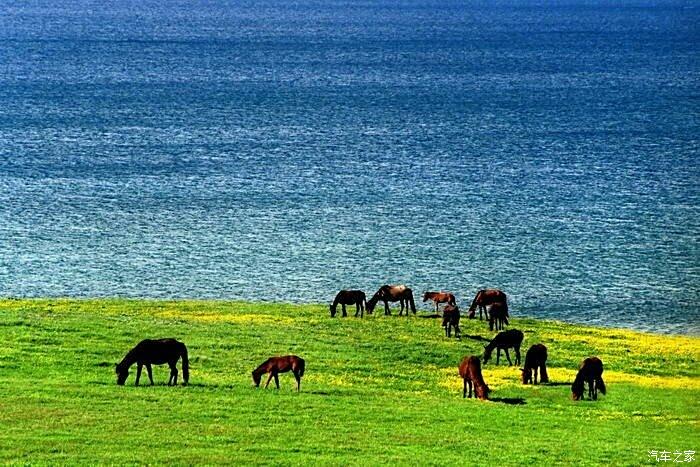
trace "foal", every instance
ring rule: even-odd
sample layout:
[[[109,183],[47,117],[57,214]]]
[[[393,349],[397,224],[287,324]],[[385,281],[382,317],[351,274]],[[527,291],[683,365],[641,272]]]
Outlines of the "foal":
[[[272,378],[274,378],[277,389],[280,388],[277,374],[292,371],[297,382],[297,391],[300,391],[300,386],[301,378],[304,374],[305,368],[305,360],[297,356],[291,355],[286,356],[272,357],[268,359],[254,370],[252,374],[253,381],[256,387],[259,387],[262,375],[266,373],[271,373],[266,383],[265,388],[267,388]]]
[[[463,359],[459,366],[459,374],[463,379],[464,384],[463,389],[463,398],[467,398],[467,384],[469,387],[469,398],[472,398],[472,384],[474,387],[475,396],[483,400],[488,399],[488,395],[490,391],[483,378],[481,370],[481,366],[479,358],[476,356],[470,356]]]
[[[505,326],[509,324],[508,317],[508,308],[506,303],[500,302],[496,302],[491,305],[489,312],[489,328],[491,331],[496,330],[503,330]]]
[[[459,339],[461,336],[461,332],[459,328],[460,314],[460,309],[455,305],[449,304],[444,307],[442,325],[445,329],[446,337],[451,337],[451,329],[455,329],[455,337]]]
[[[330,306],[330,311],[331,317],[335,317],[337,310],[337,305],[341,303],[342,309],[342,316],[347,318],[346,305],[356,305],[356,310],[355,317],[358,317],[358,313],[363,318],[366,301],[366,296],[364,292],[360,290],[341,290],[336,296],[333,302]]]
[[[510,348],[514,349],[516,357],[516,365],[519,365],[521,360],[520,351],[520,347],[524,337],[523,333],[518,330],[509,330],[498,333],[490,343],[485,348],[483,356],[484,365],[490,360],[493,349],[497,347],[497,365],[499,362],[501,349],[505,350],[506,358],[508,359],[509,365],[512,365],[508,350]]]
[[[170,377],[167,385],[176,385],[177,381],[178,371],[176,365],[178,360],[182,358],[182,368],[184,384],[188,384],[189,374],[189,366],[187,350],[185,344],[176,340],[171,338],[154,340],[147,339],[140,342],[132,349],[128,352],[121,362],[116,365],[117,384],[123,386],[129,375],[129,369],[134,363],[138,363],[135,384],[138,387],[143,365],[147,370],[149,379],[152,385],[154,385],[151,364],[159,365],[167,363],[170,368]]]
[[[549,382],[546,368],[547,352],[547,348],[542,344],[535,344],[530,347],[526,354],[524,368],[521,369],[522,375],[522,383],[525,384],[533,383],[533,369],[534,371],[534,384],[538,384],[538,370],[539,368],[540,380],[543,384]]]
[[[456,301],[455,297],[452,293],[444,292],[425,292],[423,296],[423,302],[430,300],[434,301],[435,308],[435,312],[438,313],[439,311],[438,305],[441,303],[446,303],[449,305],[456,305]]]
[[[583,360],[572,387],[572,396],[573,400],[579,400],[583,399],[584,389],[584,383],[588,383],[589,397],[592,400],[597,400],[597,395],[598,389],[604,396],[606,393],[606,386],[602,379],[603,367],[602,361],[596,357],[590,357]]]

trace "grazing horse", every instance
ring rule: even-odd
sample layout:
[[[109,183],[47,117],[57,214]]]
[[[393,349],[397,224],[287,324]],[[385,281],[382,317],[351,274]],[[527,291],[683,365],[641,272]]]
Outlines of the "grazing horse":
[[[389,309],[388,302],[400,302],[401,310],[400,308],[399,317],[403,314],[405,308],[407,317],[409,305],[412,312],[416,315],[416,309],[414,300],[412,290],[404,285],[382,285],[367,303],[367,311],[371,314],[379,300],[383,300],[385,307],[385,315],[389,315],[391,314]]]
[[[474,390],[476,397],[483,400],[488,399],[488,395],[490,391],[482,376],[480,360],[477,356],[470,356],[463,359],[459,366],[459,374],[462,378],[464,383],[463,390],[463,398],[467,398],[467,384],[469,387],[469,398],[472,398],[472,385],[474,386]]]
[[[453,328],[455,331],[455,337],[459,339],[461,336],[461,332],[459,328],[460,314],[460,309],[455,305],[449,304],[444,307],[442,325],[445,329],[446,337],[451,337],[451,329]]]
[[[330,306],[330,311],[331,317],[335,317],[337,310],[337,306],[340,302],[342,306],[342,316],[347,318],[346,305],[356,305],[356,312],[355,317],[357,317],[359,313],[363,318],[366,301],[366,296],[364,292],[360,290],[341,290],[336,296],[333,302]]]
[[[495,302],[490,306],[489,317],[489,328],[491,331],[496,330],[503,330],[505,326],[509,324],[508,317],[508,306],[501,302]]]
[[[486,315],[486,319],[488,319],[489,315],[486,307],[498,302],[505,304],[506,310],[507,312],[507,297],[505,293],[497,289],[482,289],[477,292],[468,311],[470,320],[471,319],[475,318],[476,307],[479,307],[480,319],[482,319],[482,312]]]
[[[152,364],[160,365],[167,363],[170,368],[170,377],[168,381],[168,385],[176,385],[178,373],[176,363],[182,357],[182,368],[184,384],[187,385],[189,378],[189,365],[187,349],[184,343],[171,338],[153,340],[147,339],[140,342],[132,349],[128,352],[121,362],[116,365],[117,384],[123,386],[129,375],[129,369],[134,363],[138,364],[135,385],[138,386],[143,366],[146,366],[148,377],[152,385],[154,384],[152,374]]]
[[[450,293],[446,292],[429,292],[424,292],[423,298],[423,302],[430,300],[434,301],[435,308],[435,312],[438,313],[439,311],[438,305],[441,303],[446,303],[450,305],[456,305],[456,300],[454,295]]]
[[[538,384],[538,370],[539,368],[540,381],[545,384],[549,381],[546,367],[547,353],[547,348],[542,344],[533,344],[526,353],[524,368],[521,369],[522,375],[522,383],[525,384],[533,383],[533,369],[534,371],[534,384]]]
[[[581,364],[575,380],[572,385],[572,396],[573,400],[579,400],[583,399],[584,391],[584,383],[588,383],[589,397],[592,400],[597,400],[597,392],[600,391],[604,396],[606,393],[606,387],[602,378],[603,368],[603,363],[598,357],[591,357],[583,360]]]
[[[300,391],[300,386],[301,378],[304,374],[305,368],[305,360],[297,356],[291,355],[284,356],[272,357],[268,359],[260,365],[252,372],[252,376],[255,387],[259,387],[262,375],[266,373],[271,373],[266,383],[265,388],[267,388],[272,378],[274,378],[277,389],[280,388],[277,374],[292,371],[297,383],[297,391]]]
[[[499,362],[501,349],[505,350],[506,358],[508,359],[509,365],[512,365],[508,350],[509,348],[513,348],[516,356],[516,365],[519,365],[521,360],[520,347],[524,337],[523,333],[518,330],[509,330],[498,333],[490,343],[485,348],[483,356],[483,363],[485,364],[490,360],[493,349],[497,347],[497,365]]]

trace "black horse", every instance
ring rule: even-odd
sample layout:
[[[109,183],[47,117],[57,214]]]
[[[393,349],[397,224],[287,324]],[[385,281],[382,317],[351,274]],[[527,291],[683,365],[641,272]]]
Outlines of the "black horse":
[[[151,364],[159,365],[168,363],[170,370],[170,377],[168,381],[168,385],[173,385],[177,384],[178,371],[176,365],[178,360],[182,357],[182,368],[184,384],[187,384],[189,379],[189,366],[187,350],[185,344],[172,338],[153,340],[147,339],[140,342],[132,349],[128,352],[121,362],[116,365],[117,384],[123,386],[129,375],[129,369],[135,362],[138,365],[135,383],[138,386],[143,366],[146,366],[149,379],[152,385],[154,385]]]

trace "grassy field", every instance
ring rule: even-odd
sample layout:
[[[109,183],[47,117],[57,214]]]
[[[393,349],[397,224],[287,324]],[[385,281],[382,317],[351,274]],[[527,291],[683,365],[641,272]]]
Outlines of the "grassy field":
[[[657,464],[648,455],[648,450],[700,450],[700,339],[657,335],[514,318],[510,327],[525,331],[524,352],[532,343],[543,342],[548,348],[551,385],[521,386],[517,367],[486,365],[483,374],[492,391],[492,401],[462,399],[457,364],[464,355],[482,353],[484,343],[479,338],[492,337],[485,322],[463,320],[463,340],[445,339],[439,320],[378,315],[362,318],[331,319],[325,306],[200,301],[66,300],[0,300],[0,463],[96,463],[417,464],[607,464],[624,465]],[[175,337],[187,343],[191,362],[190,386],[166,387],[167,367],[154,367],[155,386],[134,386],[133,372],[125,387],[115,385],[114,365],[139,340],[149,337]],[[292,353],[305,357],[308,366],[300,394],[295,392],[291,374],[280,376],[281,390],[252,388],[250,372],[268,356]],[[570,384],[581,359],[592,354],[603,359],[609,393],[596,402],[570,400]]]

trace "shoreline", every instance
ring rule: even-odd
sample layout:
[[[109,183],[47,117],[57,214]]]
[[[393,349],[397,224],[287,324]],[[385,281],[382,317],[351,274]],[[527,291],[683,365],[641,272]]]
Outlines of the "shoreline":
[[[303,307],[315,307],[327,310],[328,303],[285,302],[281,301],[223,299],[215,298],[163,298],[107,296],[97,297],[44,296],[40,297],[0,297],[0,308],[4,302],[37,302],[54,300],[64,302],[94,302],[155,303],[174,303],[179,304],[190,303],[226,305],[250,305],[255,306],[264,304],[278,306]],[[613,324],[609,325],[598,323],[587,323],[569,320],[529,315],[513,315],[510,319],[519,320],[531,320],[538,323],[569,326],[580,328],[603,329],[611,331],[620,331],[660,337],[664,336],[673,337],[700,339],[700,329],[695,330],[689,329],[688,332],[680,333],[671,330],[667,332],[636,328]],[[422,313],[433,314],[433,310],[426,310],[418,308],[418,317]],[[463,319],[467,319],[464,310],[462,310]],[[369,315],[371,320],[378,315]]]

